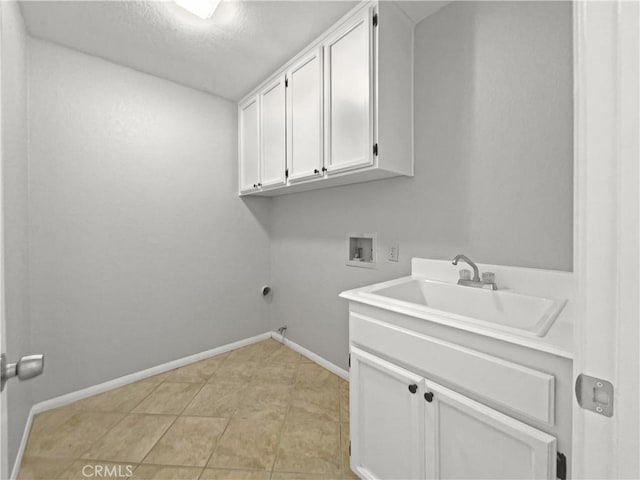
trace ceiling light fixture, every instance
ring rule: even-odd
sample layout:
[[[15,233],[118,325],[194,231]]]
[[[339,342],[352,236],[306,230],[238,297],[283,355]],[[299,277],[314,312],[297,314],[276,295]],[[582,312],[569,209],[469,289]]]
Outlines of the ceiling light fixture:
[[[174,0],[174,2],[182,8],[195,15],[202,19],[207,19],[212,17],[215,11],[220,4],[221,0]]]

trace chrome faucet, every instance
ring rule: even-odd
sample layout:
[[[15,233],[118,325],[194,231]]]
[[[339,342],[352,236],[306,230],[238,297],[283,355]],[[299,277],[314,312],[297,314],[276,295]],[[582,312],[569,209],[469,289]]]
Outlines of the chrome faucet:
[[[472,281],[476,282],[480,282],[480,279],[479,270],[476,264],[466,256],[462,254],[457,254],[451,263],[456,266],[461,259],[463,261],[472,267],[474,274]]]
[[[473,261],[463,254],[459,254],[454,257],[452,264],[457,265],[460,260],[468,264],[473,270],[473,278],[470,278],[470,272],[467,270],[460,270],[460,277],[457,283],[458,285],[497,290],[498,288],[495,282],[495,274],[491,272],[486,272],[482,274],[482,278],[480,278],[480,274],[478,266]]]

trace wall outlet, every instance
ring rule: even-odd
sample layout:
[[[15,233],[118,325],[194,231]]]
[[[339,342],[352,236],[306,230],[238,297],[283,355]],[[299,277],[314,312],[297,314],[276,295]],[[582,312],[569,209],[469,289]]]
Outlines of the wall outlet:
[[[389,246],[388,257],[388,261],[394,262],[398,262],[399,260],[399,245],[398,243],[394,243]]]

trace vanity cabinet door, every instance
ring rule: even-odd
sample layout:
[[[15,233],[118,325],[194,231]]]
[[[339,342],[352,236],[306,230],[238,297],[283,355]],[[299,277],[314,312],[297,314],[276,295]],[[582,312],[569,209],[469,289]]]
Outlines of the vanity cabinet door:
[[[421,377],[367,353],[352,347],[351,354],[350,388],[351,408],[350,424],[351,440],[351,468],[359,477],[369,479],[413,479],[424,478],[423,419],[424,412]]]
[[[372,9],[366,8],[326,40],[324,44],[325,66],[325,165],[329,175],[349,170],[366,167],[373,165],[373,141],[372,92],[373,64]]]
[[[259,100],[257,94],[239,105],[239,155],[240,171],[239,180],[241,193],[254,191],[259,189],[260,177],[260,171],[259,104]]]
[[[282,75],[266,86],[260,93],[261,159],[262,168],[261,177],[261,185],[263,189],[286,184],[286,131],[285,75]]]
[[[288,72],[287,103],[287,152],[290,183],[322,177],[323,173],[323,111],[322,94],[323,90],[322,77],[322,48],[316,48],[291,67]]]
[[[556,438],[428,380],[425,380],[425,391],[422,396],[425,407],[426,476],[430,479],[556,479]]]

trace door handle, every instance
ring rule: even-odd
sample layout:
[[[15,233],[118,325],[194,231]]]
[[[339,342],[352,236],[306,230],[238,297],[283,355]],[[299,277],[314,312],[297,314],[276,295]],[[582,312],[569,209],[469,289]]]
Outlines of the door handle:
[[[424,397],[427,402],[431,403],[433,399],[434,394],[432,392],[428,392],[424,394]]]
[[[409,391],[413,394],[415,394],[418,388],[416,384],[412,384],[408,386]]]
[[[44,355],[38,354],[21,357],[17,363],[7,363],[5,354],[0,355],[0,391],[2,391],[6,382],[10,379],[17,376],[21,380],[27,380],[33,378],[42,374],[44,367]]]

